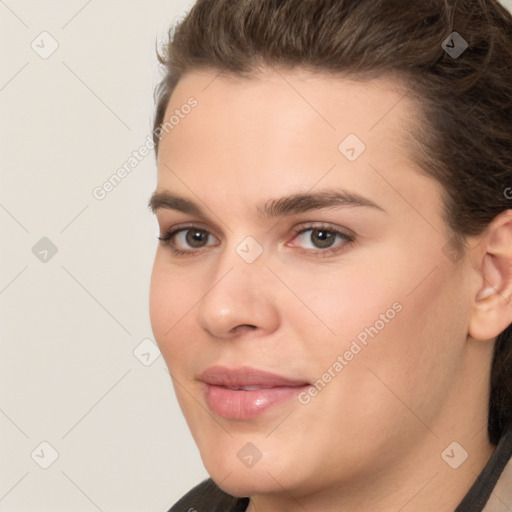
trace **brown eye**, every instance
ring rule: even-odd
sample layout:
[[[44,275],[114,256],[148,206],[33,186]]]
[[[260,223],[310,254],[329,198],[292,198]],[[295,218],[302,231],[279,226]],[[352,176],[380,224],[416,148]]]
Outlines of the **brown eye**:
[[[328,248],[332,246],[336,239],[336,235],[331,231],[326,230],[322,229],[312,229],[311,232],[310,240],[317,248],[322,249]]]
[[[355,237],[342,232],[336,229],[321,225],[319,226],[313,226],[299,230],[296,234],[296,241],[295,247],[299,248],[308,254],[313,254],[320,256],[334,255],[344,249],[347,244],[354,242]]]
[[[195,253],[197,249],[201,249],[209,245],[214,245],[215,238],[207,231],[198,227],[194,227],[192,226],[168,231],[166,235],[159,237],[159,240],[172,249],[177,254]]]
[[[203,230],[192,229],[188,229],[184,231],[186,233],[185,240],[187,245],[193,248],[200,248],[205,246],[208,241],[208,233]]]

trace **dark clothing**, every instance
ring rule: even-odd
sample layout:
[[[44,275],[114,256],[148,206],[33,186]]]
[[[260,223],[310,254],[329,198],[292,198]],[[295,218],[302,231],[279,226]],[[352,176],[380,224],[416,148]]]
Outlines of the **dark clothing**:
[[[484,508],[497,484],[504,469],[512,458],[512,424],[507,431],[502,436],[488,462],[479,475],[473,485],[454,512],[477,512],[484,511]]]
[[[168,512],[242,512],[246,511],[250,498],[235,498],[222,491],[211,479],[207,479],[195,487],[177,502]]]
[[[488,462],[468,492],[454,512],[485,512],[484,508],[497,484],[507,463],[512,463],[512,426],[503,435]],[[168,512],[245,512],[248,506],[249,498],[235,498],[222,491],[211,479],[207,479],[191,490],[174,505]]]

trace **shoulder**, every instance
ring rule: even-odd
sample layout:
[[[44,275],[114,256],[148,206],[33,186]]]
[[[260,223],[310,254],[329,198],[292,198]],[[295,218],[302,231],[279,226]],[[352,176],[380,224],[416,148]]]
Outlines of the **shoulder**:
[[[248,498],[236,498],[224,492],[214,483],[212,479],[207,479],[196,486],[185,495],[174,505],[170,508],[168,512],[243,512],[246,510],[249,500]]]

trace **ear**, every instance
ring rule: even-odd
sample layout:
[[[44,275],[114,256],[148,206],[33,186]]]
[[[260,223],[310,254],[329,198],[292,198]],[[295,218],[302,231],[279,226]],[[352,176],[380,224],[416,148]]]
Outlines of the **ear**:
[[[480,275],[478,281],[478,288],[472,301],[472,312],[469,324],[469,336],[479,340],[489,340],[494,338],[509,326],[512,322],[512,210],[506,210],[500,214],[491,222],[480,240],[477,260],[475,268]]]

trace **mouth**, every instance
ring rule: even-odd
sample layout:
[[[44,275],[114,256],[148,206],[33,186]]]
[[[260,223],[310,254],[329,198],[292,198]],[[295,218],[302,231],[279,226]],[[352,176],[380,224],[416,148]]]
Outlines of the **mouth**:
[[[206,402],[211,411],[220,416],[227,419],[245,420],[258,416],[268,409],[273,407],[296,396],[309,387],[310,383],[304,380],[290,378],[272,373],[248,367],[231,369],[219,366],[209,368],[200,375],[199,379],[204,385],[203,390]]]

